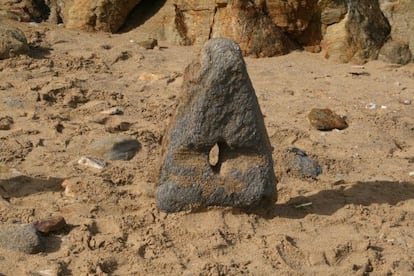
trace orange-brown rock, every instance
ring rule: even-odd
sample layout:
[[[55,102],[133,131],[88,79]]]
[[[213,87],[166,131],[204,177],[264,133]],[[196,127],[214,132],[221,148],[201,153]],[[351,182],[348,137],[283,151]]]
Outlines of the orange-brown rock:
[[[67,5],[67,9],[64,13],[64,21],[66,27],[72,29],[79,29],[91,31],[96,30],[112,32],[116,32],[125,22],[126,18],[131,11],[141,0],[73,0],[72,5]]]

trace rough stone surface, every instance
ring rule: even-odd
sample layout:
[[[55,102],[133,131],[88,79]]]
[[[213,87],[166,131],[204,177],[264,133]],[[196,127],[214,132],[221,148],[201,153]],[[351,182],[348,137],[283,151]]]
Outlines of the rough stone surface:
[[[66,226],[67,225],[65,219],[61,216],[52,216],[37,221],[33,223],[33,225],[36,229],[38,231],[43,233],[47,233],[60,230]]]
[[[346,62],[363,63],[368,60],[377,58],[379,50],[388,38],[391,30],[388,21],[381,11],[377,0],[363,0],[359,1],[353,0],[349,0],[348,5],[347,12],[342,20],[337,23],[328,26],[321,45],[325,56],[326,57],[338,62]]]
[[[409,47],[407,43],[396,41],[387,41],[381,49],[380,53],[378,58],[386,62],[398,64],[402,64],[404,65],[408,63],[412,60],[412,54]]]
[[[73,0],[73,4],[68,6],[66,9],[66,13],[64,16],[66,28],[88,30],[90,31],[95,30],[115,32],[124,24],[128,15],[131,11],[141,0]]]
[[[345,16],[347,12],[347,5],[345,1],[341,0],[321,0],[318,4],[321,12],[320,17],[320,22],[323,24],[329,25],[337,23],[341,21]]]
[[[320,10],[318,6],[318,0],[292,0],[288,1],[282,0],[267,0],[265,1],[261,1],[261,5],[265,5],[264,9],[271,19],[287,36],[301,45],[308,49],[309,46],[320,45],[321,37]]]
[[[2,224],[4,225],[0,225],[0,247],[16,251],[25,252],[23,253],[33,254],[37,253],[41,251],[43,247],[41,239],[33,225],[6,224]]]
[[[391,36],[394,41],[398,41],[403,42],[409,45],[411,52],[414,51],[414,12],[414,1],[410,0],[401,0],[397,1],[389,0],[379,0],[381,5],[381,9],[387,18],[390,23],[392,27]]]
[[[289,148],[287,152],[283,159],[285,169],[288,173],[301,178],[315,178],[322,173],[322,169],[318,162],[312,159],[303,151],[297,148]]]
[[[157,205],[162,211],[173,212],[188,209],[192,206],[207,206],[214,205],[244,207],[256,205],[264,200],[274,200],[276,196],[276,180],[273,169],[270,146],[259,105],[245,66],[239,46],[231,40],[222,38],[209,40],[204,46],[198,59],[192,62],[185,70],[181,102],[164,140],[162,161],[157,192]],[[218,161],[210,165],[210,150],[218,146]]]
[[[347,128],[348,126],[344,118],[336,114],[332,111],[329,109],[319,109],[316,108],[312,109],[308,116],[311,125],[315,128],[319,130],[328,130],[337,129],[341,130]]]
[[[149,34],[160,41],[167,41],[174,44],[183,45],[202,45],[210,38],[226,37],[235,41],[239,44],[244,55],[259,56],[269,56],[285,54],[297,47],[272,20],[263,1],[246,1],[242,0],[226,1],[213,1],[205,0],[201,1],[185,0],[167,0],[163,6],[158,10],[154,16],[144,21],[140,21],[138,25],[141,30]],[[138,11],[134,14],[134,18],[145,18],[146,15],[144,11]]]
[[[29,49],[26,38],[22,31],[18,29],[13,28],[5,26],[0,24],[0,59],[4,59],[12,57],[21,54],[28,53]]]
[[[14,0],[2,0],[0,3],[0,14],[8,18],[16,20],[25,22],[34,21],[39,22],[45,19],[40,10],[42,8],[41,1],[21,0],[18,1]]]
[[[92,151],[100,157],[111,160],[128,160],[132,159],[140,148],[140,144],[137,140],[130,137],[119,136],[109,136],[111,137],[106,137],[98,140],[93,143],[92,147]]]

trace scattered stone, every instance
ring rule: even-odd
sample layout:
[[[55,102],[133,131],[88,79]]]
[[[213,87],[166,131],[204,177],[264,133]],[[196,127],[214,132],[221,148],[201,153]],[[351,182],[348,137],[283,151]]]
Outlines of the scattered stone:
[[[414,177],[414,171],[410,171],[409,174],[409,176]]]
[[[103,158],[111,160],[128,160],[132,159],[140,148],[140,143],[135,139],[128,137],[116,137],[118,136],[112,137],[106,137],[98,140],[92,145],[92,149],[94,153],[95,153]]]
[[[78,160],[78,164],[86,166],[97,169],[101,170],[101,169],[105,168],[106,164],[104,161],[89,157],[82,157]]]
[[[312,159],[303,151],[297,148],[291,148],[287,150],[287,154],[284,156],[283,160],[286,172],[300,178],[311,178],[315,179],[322,173],[322,169],[318,162]]]
[[[11,126],[14,122],[12,117],[8,116],[0,116],[0,130],[10,130],[11,128]]]
[[[145,72],[141,74],[138,79],[141,81],[153,81],[160,80],[166,77],[164,76],[159,74],[155,74],[147,72]]]
[[[16,55],[28,53],[29,49],[26,38],[24,34],[21,30],[1,25],[0,24],[0,60],[16,56]]]
[[[61,216],[52,216],[37,221],[33,223],[33,225],[36,229],[38,231],[46,234],[50,232],[58,231],[67,226],[65,219]]]
[[[158,46],[158,43],[157,39],[148,39],[148,40],[137,42],[137,44],[144,48],[148,50],[149,49],[153,49]]]
[[[75,180],[69,179],[65,179],[61,184],[61,186],[65,189],[64,192],[65,196],[72,197],[76,197],[77,193],[79,189],[76,186],[79,184],[74,181]]]
[[[100,112],[101,114],[110,115],[122,115],[124,113],[122,109],[118,107],[113,107],[111,108]]]
[[[35,254],[42,251],[43,246],[41,238],[37,232],[35,227],[30,224],[4,224],[0,226],[0,247],[12,250],[26,253],[31,254]]]
[[[405,105],[411,105],[412,101],[408,99],[404,100],[402,100],[401,103]]]
[[[109,133],[113,133],[125,131],[129,130],[131,123],[121,120],[118,118],[108,118],[105,123],[107,125],[106,129]]]
[[[329,109],[319,109],[316,108],[312,109],[308,116],[311,125],[315,128],[319,130],[328,130],[337,129],[341,130],[347,128],[348,126],[344,118],[336,114],[332,111]]]
[[[364,107],[367,109],[372,110],[377,108],[377,104],[372,102],[368,104]]]
[[[198,59],[192,62],[185,70],[182,97],[163,144],[163,153],[156,198],[158,208],[167,212],[175,212],[188,209],[195,206],[223,206],[246,207],[256,205],[263,201],[276,200],[276,179],[274,174],[270,143],[265,128],[262,114],[239,47],[236,43],[228,39],[221,38],[208,41],[204,46]],[[219,160],[208,159],[213,147]]]
[[[341,185],[346,183],[344,175],[340,174],[337,174],[335,177],[335,179],[333,185]]]
[[[409,63],[410,62],[412,58],[412,54],[407,43],[396,41],[391,40],[386,43],[383,46],[380,51],[378,58],[379,59],[383,61],[396,64],[400,64],[404,65]]]

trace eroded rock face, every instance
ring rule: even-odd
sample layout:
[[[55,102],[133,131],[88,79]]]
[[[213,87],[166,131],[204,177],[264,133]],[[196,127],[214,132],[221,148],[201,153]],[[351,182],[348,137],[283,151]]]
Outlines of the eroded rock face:
[[[112,32],[116,32],[125,22],[126,18],[130,12],[141,0],[73,0],[73,4],[67,7],[67,11],[65,14],[65,27],[73,29],[92,30],[96,30]]]
[[[164,141],[162,161],[157,192],[157,205],[162,211],[173,212],[188,209],[194,206],[208,206],[213,205],[243,207],[256,205],[265,200],[274,200],[276,196],[275,186],[276,182],[271,155],[271,150],[260,109],[250,80],[248,76],[240,48],[236,43],[228,39],[219,38],[208,41],[203,48],[199,57],[186,68],[181,103]],[[215,151],[216,157],[209,156]]]
[[[220,37],[226,37],[235,41],[239,44],[244,55],[249,55],[258,57],[265,56],[272,56],[285,54],[296,47],[282,31],[281,29],[277,27],[267,13],[266,6],[260,1],[245,1],[241,0],[227,1],[182,1],[167,1],[165,11],[167,15],[165,21],[165,28],[160,31],[165,39],[177,44],[184,45],[204,44],[208,39]],[[168,12],[168,4],[174,7],[173,11]],[[153,20],[156,26],[157,21]]]
[[[350,0],[346,3],[348,4],[347,12],[342,20],[337,23],[328,26],[323,40],[321,44],[326,57],[338,62],[347,62],[351,61],[355,63],[362,63],[370,59],[376,59],[381,48],[390,35],[391,28],[386,18],[381,11],[377,0]],[[337,19],[331,19],[336,22]]]

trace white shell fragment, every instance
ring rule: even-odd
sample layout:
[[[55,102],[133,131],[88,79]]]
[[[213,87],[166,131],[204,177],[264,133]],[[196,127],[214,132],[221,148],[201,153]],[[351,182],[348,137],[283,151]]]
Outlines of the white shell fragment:
[[[364,107],[367,109],[371,109],[369,110],[376,109],[377,108],[377,104],[376,104],[372,102],[368,104]]]
[[[114,107],[109,109],[99,112],[102,114],[111,115],[119,115],[123,114],[123,110],[121,108],[117,107]]]
[[[82,157],[78,160],[78,164],[86,166],[97,169],[101,170],[102,169],[106,167],[106,165],[105,161],[104,161],[89,157]]]

